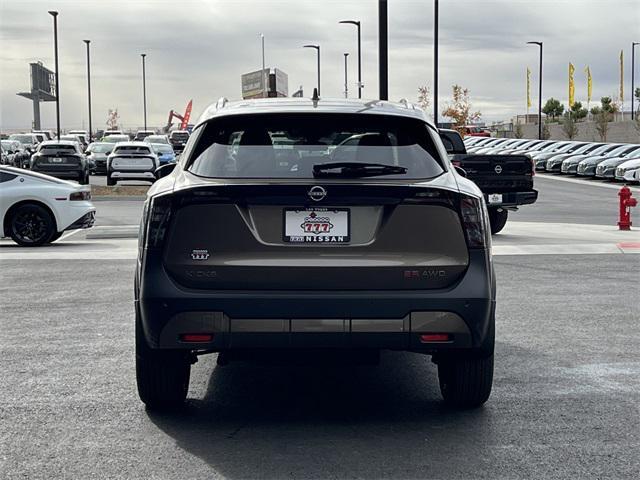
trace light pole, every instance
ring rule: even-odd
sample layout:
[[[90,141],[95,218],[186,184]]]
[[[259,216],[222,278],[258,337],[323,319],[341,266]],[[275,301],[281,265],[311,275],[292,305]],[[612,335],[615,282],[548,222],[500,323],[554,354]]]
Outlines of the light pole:
[[[91,100],[91,93],[90,70],[90,40],[83,40],[86,45],[87,65],[87,74],[88,96],[88,112],[89,118],[88,116],[89,126],[89,142],[93,141],[92,140],[92,123]]]
[[[379,96],[380,100],[388,100],[388,4],[387,0],[378,0],[378,16],[379,38]]]
[[[338,22],[341,24],[351,24],[357,26],[358,48],[358,98],[362,98],[362,89],[363,87],[361,75],[361,22],[353,20],[345,20]]]
[[[261,34],[262,57],[262,73],[261,78],[262,76],[263,90],[263,98],[267,97],[268,83],[268,77],[265,76],[265,38],[263,34]]]
[[[345,90],[344,92],[345,98],[348,98],[348,63],[347,61],[349,53],[344,53],[344,80]]]
[[[434,105],[434,123],[437,128],[438,122],[438,66],[439,62],[438,58],[439,36],[439,4],[438,0],[434,0],[434,95],[433,99]]]
[[[320,46],[316,44],[310,44],[308,45],[304,45],[303,48],[312,48],[316,50],[317,52],[317,92],[319,97],[320,95]]]
[[[58,52],[57,22],[58,11],[47,11],[53,17],[54,35],[54,51],[55,73],[55,81],[56,103],[56,115],[57,137],[59,141],[61,133],[60,126],[60,117],[59,94],[59,79]]]
[[[143,53],[141,54],[142,60],[142,69],[143,91],[143,102],[144,124],[144,130],[147,131],[147,119],[146,96],[146,63],[145,59],[147,54]]]
[[[631,73],[631,119],[634,120],[635,116],[634,104],[635,96],[635,46],[640,44],[640,42],[632,42],[632,50]]]
[[[539,140],[542,140],[542,82],[543,54],[543,42],[535,41],[531,41],[526,44],[534,44],[539,46],[539,87],[538,110],[538,121],[539,131],[538,136]]]

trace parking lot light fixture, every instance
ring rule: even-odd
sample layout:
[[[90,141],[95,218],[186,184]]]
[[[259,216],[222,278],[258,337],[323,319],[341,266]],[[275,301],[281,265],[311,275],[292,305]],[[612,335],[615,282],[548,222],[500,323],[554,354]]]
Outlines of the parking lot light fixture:
[[[357,33],[358,63],[358,98],[362,98],[362,89],[363,87],[361,75],[362,74],[361,69],[361,22],[354,20],[343,20],[338,23],[343,24],[351,24],[357,26]]]
[[[146,53],[141,53],[142,61],[142,69],[143,91],[143,105],[144,125],[144,130],[147,131],[147,118],[146,95]]]
[[[58,44],[57,25],[57,21],[58,11],[47,11],[53,17],[54,37],[54,52],[55,74],[55,78],[56,116],[57,138],[59,140],[61,135],[60,122],[60,115],[59,92],[59,76],[58,53]]]
[[[634,105],[635,97],[635,46],[640,44],[640,42],[632,42],[632,46],[631,51],[632,55],[631,68],[631,119],[634,120],[636,114]]]
[[[90,40],[82,40],[86,44],[87,66],[87,76],[88,98],[88,122],[89,126],[88,137],[89,135],[88,141],[91,142],[92,138],[92,122],[91,99],[91,93],[90,70]]]
[[[310,44],[308,45],[304,45],[303,48],[312,48],[316,50],[317,52],[317,88],[318,96],[320,96],[321,95],[320,90],[320,46],[316,44]]]
[[[533,44],[539,46],[539,82],[538,115],[538,139],[542,140],[542,84],[543,54],[543,42],[537,41],[531,41],[526,44]]]

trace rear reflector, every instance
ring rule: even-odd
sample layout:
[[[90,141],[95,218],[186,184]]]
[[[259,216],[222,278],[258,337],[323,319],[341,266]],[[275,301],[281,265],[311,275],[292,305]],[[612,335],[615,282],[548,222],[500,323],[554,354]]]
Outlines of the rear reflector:
[[[211,342],[215,336],[213,334],[195,333],[189,334],[181,334],[179,339],[183,342],[196,343],[200,343]]]
[[[443,333],[431,333],[429,334],[421,334],[420,339],[421,343],[440,342],[447,342],[452,340],[451,334]]]

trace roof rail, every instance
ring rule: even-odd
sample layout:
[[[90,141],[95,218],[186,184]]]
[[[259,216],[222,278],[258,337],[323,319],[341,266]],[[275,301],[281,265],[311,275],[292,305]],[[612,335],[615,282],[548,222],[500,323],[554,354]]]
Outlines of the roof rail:
[[[220,97],[216,103],[215,107],[216,107],[217,110],[220,109],[224,108],[228,102],[228,99],[225,97]]]

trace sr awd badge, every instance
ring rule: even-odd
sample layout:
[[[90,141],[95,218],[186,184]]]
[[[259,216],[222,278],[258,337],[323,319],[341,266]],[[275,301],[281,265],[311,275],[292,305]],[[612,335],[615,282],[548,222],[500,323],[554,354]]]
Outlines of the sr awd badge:
[[[210,255],[207,249],[193,249],[191,253],[191,258],[194,260],[206,260],[208,259]]]

